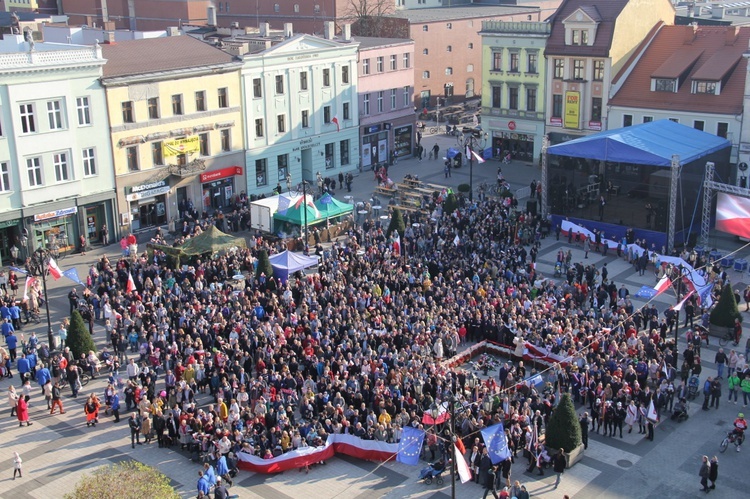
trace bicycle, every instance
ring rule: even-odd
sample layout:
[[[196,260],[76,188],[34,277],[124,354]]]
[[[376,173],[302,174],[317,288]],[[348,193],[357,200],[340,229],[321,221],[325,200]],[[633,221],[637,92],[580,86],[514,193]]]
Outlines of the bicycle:
[[[730,431],[720,444],[720,451],[721,453],[725,452],[729,444],[733,443],[738,450],[742,443],[743,438],[742,438],[734,431]]]
[[[719,342],[720,346],[724,347],[725,346],[730,342],[732,342],[735,347],[739,345],[739,342],[736,341],[735,335],[733,329],[729,328],[728,328],[726,333],[724,337],[720,337]]]
[[[79,376],[79,380],[81,387],[86,386],[91,379],[91,375],[85,372]],[[59,387],[61,390],[68,386],[67,378],[61,377],[59,381]]]

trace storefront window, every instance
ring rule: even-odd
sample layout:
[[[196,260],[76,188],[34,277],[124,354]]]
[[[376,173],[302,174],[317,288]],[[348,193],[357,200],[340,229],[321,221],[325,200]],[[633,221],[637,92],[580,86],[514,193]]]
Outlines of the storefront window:
[[[326,169],[331,169],[335,167],[334,154],[334,143],[325,144],[325,161]]]
[[[362,140],[362,163],[364,167],[369,167],[370,165],[387,162],[389,154],[388,149],[388,132],[382,131],[383,132],[374,133],[364,136]]]
[[[412,150],[413,136],[412,125],[406,125],[408,126],[398,127],[394,129],[394,151],[397,157],[409,156]]]

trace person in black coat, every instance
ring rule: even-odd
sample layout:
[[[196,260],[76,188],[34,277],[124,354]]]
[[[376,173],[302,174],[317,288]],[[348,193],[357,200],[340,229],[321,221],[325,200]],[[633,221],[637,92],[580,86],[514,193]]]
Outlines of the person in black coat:
[[[718,458],[715,456],[711,458],[709,466],[709,472],[708,479],[710,480],[711,484],[708,489],[715,489],[715,483],[718,477]]]
[[[491,492],[495,499],[498,499],[498,496],[494,489],[495,476],[492,463],[488,453],[488,449],[485,447],[482,452],[482,456],[480,461],[479,470],[480,483],[485,487],[485,491],[483,499],[486,499],[488,493]]]
[[[553,469],[557,476],[556,477],[555,488],[557,488],[561,480],[561,477],[564,472],[567,465],[564,449],[560,448],[558,453],[554,456],[553,461]]]
[[[584,450],[587,449],[588,445],[589,418],[588,412],[584,412],[579,421],[581,432],[582,442],[584,446]]]

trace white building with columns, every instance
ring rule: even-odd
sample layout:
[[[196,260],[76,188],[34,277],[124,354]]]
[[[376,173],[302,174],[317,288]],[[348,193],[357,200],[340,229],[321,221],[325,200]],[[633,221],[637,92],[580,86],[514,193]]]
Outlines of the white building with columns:
[[[52,245],[75,247],[81,234],[91,243],[101,243],[102,228],[106,223],[111,239],[114,235],[114,178],[105,93],[99,82],[105,62],[99,46],[87,46],[26,42],[23,35],[6,35],[0,42],[0,257],[7,263],[10,249],[14,245],[20,249],[19,257],[37,248]]]

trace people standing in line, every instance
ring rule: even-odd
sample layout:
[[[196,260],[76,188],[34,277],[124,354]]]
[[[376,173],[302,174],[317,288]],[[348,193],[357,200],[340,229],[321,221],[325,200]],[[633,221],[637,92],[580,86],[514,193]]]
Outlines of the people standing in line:
[[[556,474],[555,488],[557,488],[561,480],[561,477],[564,472],[567,465],[567,461],[565,455],[564,449],[560,448],[558,452],[553,459],[553,469]]]
[[[19,478],[22,478],[22,459],[18,453],[19,452],[14,452],[14,459],[13,457],[14,465],[13,480],[15,480],[17,473]]]
[[[717,456],[713,456],[710,461],[709,466],[709,480],[712,484],[708,488],[712,490],[716,488],[715,483],[718,477],[718,460]]]
[[[699,472],[701,487],[700,491],[707,493],[710,491],[708,486],[708,482],[710,471],[709,459],[706,455],[702,456],[702,461],[701,466]]]

